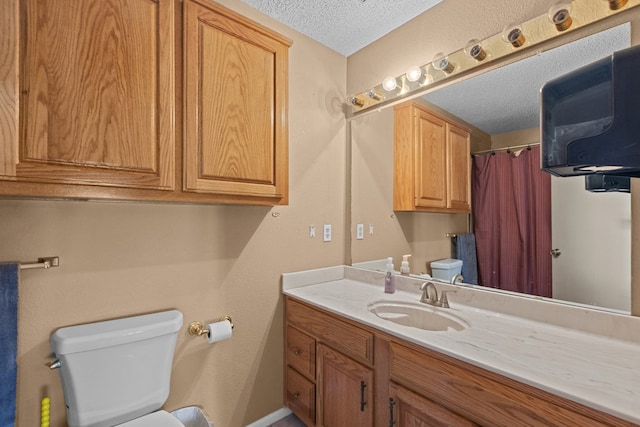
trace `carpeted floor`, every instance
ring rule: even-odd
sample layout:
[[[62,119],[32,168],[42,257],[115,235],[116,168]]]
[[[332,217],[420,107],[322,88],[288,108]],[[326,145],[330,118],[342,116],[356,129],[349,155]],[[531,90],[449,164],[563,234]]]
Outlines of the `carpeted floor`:
[[[306,425],[301,421],[293,414],[290,414],[290,415],[278,421],[270,426],[271,427],[306,427]]]

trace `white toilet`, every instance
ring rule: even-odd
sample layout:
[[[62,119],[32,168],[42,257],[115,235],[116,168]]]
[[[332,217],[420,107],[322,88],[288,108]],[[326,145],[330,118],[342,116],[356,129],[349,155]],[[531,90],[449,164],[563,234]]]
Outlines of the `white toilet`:
[[[67,411],[67,420],[70,427],[96,426],[159,427],[178,427],[183,425],[176,417],[160,409],[167,399],[169,394],[173,356],[178,332],[183,324],[183,316],[179,310],[161,312],[107,321],[60,328],[51,337],[51,348],[58,360],[53,364],[59,368]]]

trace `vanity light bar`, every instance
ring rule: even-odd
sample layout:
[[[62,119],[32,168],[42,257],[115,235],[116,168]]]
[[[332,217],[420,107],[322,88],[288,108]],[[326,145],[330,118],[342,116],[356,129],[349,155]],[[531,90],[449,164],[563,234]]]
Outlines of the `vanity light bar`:
[[[387,76],[382,83],[366,91],[349,97],[347,102],[351,107],[352,115],[396,101],[430,87],[435,87],[439,82],[475,68],[479,65],[491,62],[510,55],[519,50],[537,45],[577,29],[630,9],[640,5],[640,0],[558,0],[553,3],[548,12],[521,24],[508,24],[502,32],[482,40],[470,40],[465,47],[447,55],[443,53],[436,54],[432,61],[420,67],[416,66],[409,68],[406,73],[397,77]]]

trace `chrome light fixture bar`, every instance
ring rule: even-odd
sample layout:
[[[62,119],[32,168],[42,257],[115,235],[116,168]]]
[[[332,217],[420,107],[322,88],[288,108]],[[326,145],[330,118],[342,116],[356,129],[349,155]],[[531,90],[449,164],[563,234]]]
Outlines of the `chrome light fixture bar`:
[[[521,24],[508,24],[501,33],[489,37],[483,40],[470,40],[465,47],[449,54],[439,53],[430,61],[423,65],[410,67],[405,74],[396,77],[387,76],[382,83],[368,90],[349,97],[347,103],[351,108],[351,115],[355,115],[394,101],[420,91],[437,83],[512,54],[520,50],[537,45],[640,5],[640,0],[556,0],[551,4],[548,12]]]

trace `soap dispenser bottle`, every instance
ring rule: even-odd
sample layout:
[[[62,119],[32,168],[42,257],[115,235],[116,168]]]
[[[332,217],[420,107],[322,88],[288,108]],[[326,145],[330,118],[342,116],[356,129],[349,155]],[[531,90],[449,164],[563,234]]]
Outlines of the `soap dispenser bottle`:
[[[401,263],[400,273],[403,275],[408,275],[410,274],[410,270],[408,258],[412,255],[410,254],[406,254],[408,255],[403,255],[403,259]]]
[[[393,257],[387,257],[386,272],[384,284],[384,292],[390,294],[395,293],[395,272],[393,262]]]

